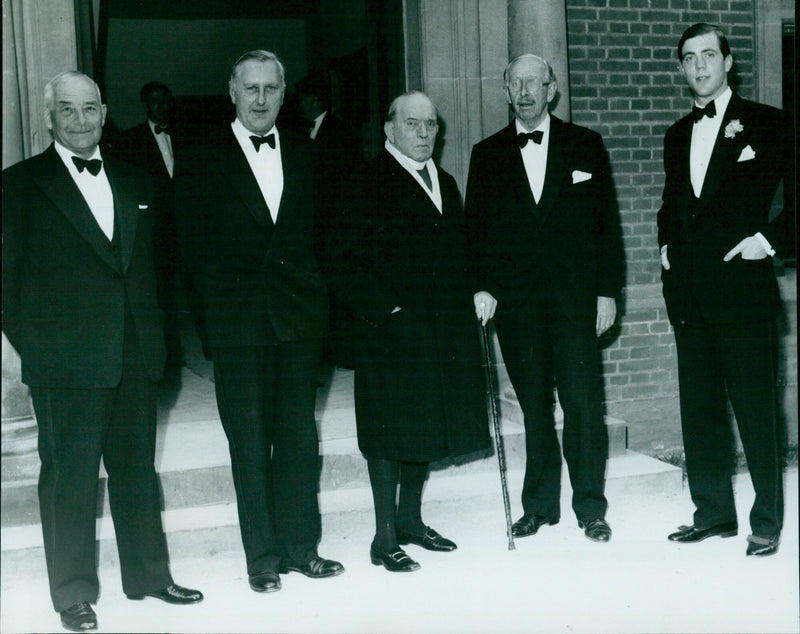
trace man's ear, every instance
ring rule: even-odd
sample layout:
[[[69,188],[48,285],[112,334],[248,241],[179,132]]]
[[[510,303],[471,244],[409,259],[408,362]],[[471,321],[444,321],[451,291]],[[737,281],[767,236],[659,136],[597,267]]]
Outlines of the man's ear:
[[[394,124],[391,120],[384,123],[384,131],[386,136],[392,144],[394,142]]]

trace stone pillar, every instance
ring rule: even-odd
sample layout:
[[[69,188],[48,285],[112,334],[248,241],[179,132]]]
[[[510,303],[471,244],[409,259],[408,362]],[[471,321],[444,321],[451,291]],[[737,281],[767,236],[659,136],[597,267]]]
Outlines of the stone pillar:
[[[509,60],[525,53],[532,53],[546,59],[551,63],[557,79],[559,91],[556,104],[552,111],[555,115],[564,120],[570,120],[570,97],[566,13],[564,0],[508,0],[508,48]]]
[[[406,71],[407,89],[419,89],[427,93],[438,107],[441,121],[438,162],[455,177],[463,194],[465,190],[471,148],[475,143],[504,126],[509,121],[502,81],[502,71],[507,61],[506,0],[405,0],[404,5],[404,21],[407,65]]]
[[[45,124],[43,90],[47,81],[60,72],[77,68],[76,39],[73,0],[3,0],[3,168],[42,151],[49,145],[51,138]],[[35,435],[35,426],[24,421],[32,421],[32,411],[27,388],[21,383],[19,358],[3,334],[2,341],[2,425],[3,455],[7,454],[8,440],[24,435],[29,428]]]

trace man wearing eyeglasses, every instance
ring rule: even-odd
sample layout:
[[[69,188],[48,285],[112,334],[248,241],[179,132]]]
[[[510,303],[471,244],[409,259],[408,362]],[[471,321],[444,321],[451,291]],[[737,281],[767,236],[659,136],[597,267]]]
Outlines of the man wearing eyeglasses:
[[[603,391],[597,338],[613,325],[624,274],[620,228],[609,164],[601,137],[591,130],[558,119],[547,111],[559,89],[549,62],[529,53],[511,61],[504,72],[507,99],[515,116],[513,123],[473,147],[465,206],[473,256],[481,275],[481,285],[498,300],[494,320],[505,364],[524,415],[527,459],[522,495],[523,515],[512,527],[515,537],[534,535],[541,526],[556,524],[560,518],[561,451],[555,428],[553,395],[555,385],[564,415],[563,448],[572,487],[572,506],[580,526],[591,541],[608,542],[612,532],[605,518],[607,506],[604,487],[608,440],[603,417]]]

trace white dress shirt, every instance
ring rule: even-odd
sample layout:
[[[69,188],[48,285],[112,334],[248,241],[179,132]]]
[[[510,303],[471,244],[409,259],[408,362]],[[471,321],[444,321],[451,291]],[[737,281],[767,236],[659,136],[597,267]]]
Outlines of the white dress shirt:
[[[174,166],[174,159],[171,142],[171,138],[168,132],[162,132],[158,135],[155,130],[156,124],[152,121],[148,119],[148,125],[151,132],[154,136],[170,178],[173,178]]]
[[[86,169],[79,173],[72,159],[75,154],[56,141],[54,145],[58,154],[67,168],[71,177],[78,187],[100,228],[109,240],[113,240],[114,230],[114,204],[113,195],[109,181],[103,164],[98,175],[93,175]],[[97,147],[89,160],[96,159],[103,160]]]
[[[542,142],[538,145],[531,140],[520,150],[531,190],[537,205],[540,200],[546,174],[546,168],[549,144],[550,116],[548,112],[544,120],[533,130],[529,131],[524,128],[519,120],[515,119],[517,133],[526,133],[541,130],[543,134]]]
[[[237,117],[231,125],[234,134],[252,170],[271,215],[273,222],[277,222],[278,215],[284,184],[280,147],[280,137],[277,129],[274,125],[267,134],[274,134],[276,144],[274,149],[265,143],[261,145],[257,152],[250,138],[253,134],[240,121]]]
[[[425,162],[419,162],[405,155],[386,139],[384,148],[399,162],[401,166],[411,174],[430,198],[440,213],[442,213],[442,200],[437,169],[431,157]],[[432,188],[430,190],[418,172],[426,166],[431,180]]]
[[[705,116],[693,123],[691,138],[690,159],[690,171],[691,183],[695,195],[699,199],[710,160],[719,131],[732,94],[731,88],[727,88],[715,101],[716,115],[711,118]]]

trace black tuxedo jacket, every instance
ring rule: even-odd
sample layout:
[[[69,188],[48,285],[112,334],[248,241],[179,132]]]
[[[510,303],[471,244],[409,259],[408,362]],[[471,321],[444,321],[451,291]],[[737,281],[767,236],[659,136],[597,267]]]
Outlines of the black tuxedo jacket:
[[[514,123],[474,146],[471,158],[465,207],[474,256],[481,272],[484,287],[498,299],[498,316],[523,304],[536,293],[547,291],[563,314],[576,318],[594,320],[597,312],[597,296],[619,299],[623,280],[623,260],[619,219],[608,159],[600,135],[588,129],[562,121],[552,115],[544,189],[538,206],[532,194],[517,141]]]
[[[22,358],[22,381],[31,386],[57,388],[111,388],[119,383],[123,364],[123,340],[127,310],[132,317],[147,370],[153,380],[160,378],[165,360],[161,312],[157,305],[152,252],[152,187],[146,174],[133,166],[103,155],[104,165],[113,193],[117,239],[114,245],[106,238],[53,145],[41,154],[14,165],[3,172],[2,194],[3,210],[3,330]]]
[[[780,256],[785,257],[793,248],[795,238],[794,177],[792,166],[793,137],[788,119],[782,111],[733,96],[724,115],[697,205],[690,204],[694,196],[690,180],[689,154],[693,121],[691,116],[684,117],[668,129],[664,143],[665,182],[662,207],[658,213],[658,247],[666,246],[671,269],[662,271],[663,290],[670,319],[673,324],[686,320],[697,308],[708,323],[743,323],[776,317],[780,309],[780,299],[771,258],[744,261],[739,255],[727,263],[722,258],[744,238],[761,232]],[[781,178],[784,185],[784,203],[782,212],[770,221],[772,201]]]
[[[110,149],[119,155],[122,159],[146,169],[151,175],[156,184],[165,180],[169,183],[171,179],[154,136],[147,121],[121,132],[113,143]],[[176,148],[179,143],[175,134],[170,133],[170,140],[173,152],[173,158],[175,158]]]
[[[314,174],[310,142],[288,131],[280,130],[280,143],[284,185],[277,222],[273,221],[249,164],[229,125],[210,138],[209,143],[186,155],[176,170],[176,196],[179,236],[183,253],[204,298],[211,346],[246,346],[321,338],[327,326],[327,293],[315,259],[313,242],[315,201]],[[271,151],[267,145],[260,151]]]

